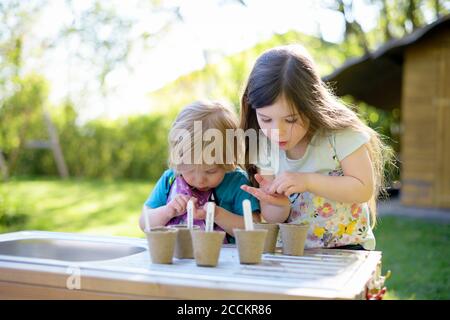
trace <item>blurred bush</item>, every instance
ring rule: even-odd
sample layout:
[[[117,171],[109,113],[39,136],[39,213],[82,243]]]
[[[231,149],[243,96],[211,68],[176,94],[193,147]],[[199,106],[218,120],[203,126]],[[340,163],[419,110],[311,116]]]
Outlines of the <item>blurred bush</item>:
[[[206,99],[226,101],[235,107],[239,114],[240,96],[247,77],[257,57],[268,48],[289,43],[302,43],[311,53],[315,59],[322,75],[329,73],[346,59],[359,54],[358,46],[347,46],[345,52],[338,45],[326,42],[320,39],[291,31],[283,34],[278,34],[244,51],[220,59],[216,62],[207,64],[204,68],[182,76],[149,95],[152,105],[161,106],[162,112],[124,118],[116,120],[97,119],[83,124],[77,123],[77,107],[68,101],[59,106],[50,107],[47,94],[48,90],[47,80],[38,75],[32,75],[14,78],[11,96],[0,96],[0,148],[10,166],[10,175],[38,175],[57,176],[58,172],[52,153],[47,150],[23,148],[30,139],[47,139],[47,131],[42,118],[42,110],[48,110],[57,128],[64,156],[71,176],[93,178],[119,179],[124,178],[157,180],[167,165],[167,137],[169,128],[178,110],[185,105],[199,99]],[[370,126],[385,136],[387,143],[393,147],[395,151],[399,151],[400,119],[400,109],[385,112],[346,97],[346,102],[355,106],[362,119]],[[386,168],[390,180],[397,180],[399,173],[395,168]]]
[[[71,176],[80,177],[116,179],[118,178],[147,179],[153,180],[157,179],[166,167],[167,159],[167,136],[171,121],[166,115],[159,114],[131,117],[127,119],[111,120],[95,120],[82,125],[75,125],[76,114],[72,106],[68,104],[52,113],[52,117],[58,129],[59,137],[66,163],[69,169]],[[25,149],[19,160],[15,174],[20,175],[58,175],[52,153],[47,150],[35,150]]]
[[[22,201],[16,200],[11,199],[6,189],[0,188],[0,233],[6,232],[10,232],[19,230],[23,230],[24,226],[27,224],[29,216],[28,215],[30,211],[23,203]]]
[[[77,117],[76,109],[69,101],[62,106],[47,108],[57,129],[62,150],[71,176],[93,178],[107,178],[114,179],[121,178],[144,179],[156,180],[167,165],[167,137],[169,128],[175,114],[171,113],[159,113],[131,117],[115,120],[94,120],[81,125],[76,123]],[[47,104],[47,87],[46,80],[37,76],[31,76],[18,80],[18,86],[15,93],[0,105],[0,148],[8,164],[11,175],[46,175],[51,176],[58,175],[57,169],[52,153],[47,149],[26,149],[27,142],[31,140],[47,140],[48,136],[42,112]]]

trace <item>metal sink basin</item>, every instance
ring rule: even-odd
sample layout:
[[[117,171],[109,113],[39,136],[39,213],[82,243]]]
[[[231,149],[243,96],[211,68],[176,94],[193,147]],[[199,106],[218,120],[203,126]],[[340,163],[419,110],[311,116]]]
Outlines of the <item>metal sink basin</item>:
[[[136,246],[131,244],[121,243],[113,243],[97,241],[76,240],[66,239],[40,238],[33,238],[29,239],[21,239],[5,241],[0,241],[0,255],[5,255],[28,258],[51,259],[65,261],[95,261],[115,259],[139,253],[146,250],[144,247]]]

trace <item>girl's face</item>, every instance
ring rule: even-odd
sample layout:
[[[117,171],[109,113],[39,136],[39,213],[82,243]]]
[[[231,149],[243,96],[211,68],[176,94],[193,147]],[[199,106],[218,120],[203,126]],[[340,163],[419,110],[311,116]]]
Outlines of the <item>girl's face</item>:
[[[178,165],[177,170],[183,177],[186,183],[200,191],[206,191],[217,187],[222,181],[224,177],[225,173],[225,169],[217,165],[202,165],[188,164]]]
[[[266,136],[274,142],[278,142],[280,148],[286,151],[290,150],[299,144],[305,136],[308,130],[309,125],[303,121],[298,112],[293,113],[293,111],[284,98],[279,98],[271,105],[256,109],[257,119],[259,125]],[[278,129],[279,133],[278,138],[275,134],[272,138],[272,130]]]

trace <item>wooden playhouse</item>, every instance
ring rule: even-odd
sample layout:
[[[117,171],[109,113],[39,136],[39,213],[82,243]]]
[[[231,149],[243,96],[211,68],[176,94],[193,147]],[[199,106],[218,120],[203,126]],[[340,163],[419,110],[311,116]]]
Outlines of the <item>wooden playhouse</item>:
[[[403,205],[442,208],[450,208],[450,14],[427,26],[417,30],[406,37],[388,42],[376,51],[346,62],[343,66],[323,79],[327,82],[331,82],[338,96],[350,95],[375,107],[386,110],[401,108],[401,139],[400,143],[401,175],[401,201]]]

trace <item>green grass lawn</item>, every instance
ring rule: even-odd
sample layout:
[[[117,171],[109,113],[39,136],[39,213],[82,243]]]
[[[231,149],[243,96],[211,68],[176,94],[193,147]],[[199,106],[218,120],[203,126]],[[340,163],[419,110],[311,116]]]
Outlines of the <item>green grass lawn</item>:
[[[374,232],[377,239],[377,250],[383,251],[383,274],[388,270],[392,270],[392,277],[387,280],[388,292],[387,299],[450,299],[450,224],[445,224],[418,219],[404,218],[390,216],[383,217]]]
[[[79,232],[97,235],[115,235],[135,237],[144,237],[138,226],[138,220],[143,203],[147,198],[153,187],[152,182],[120,181],[111,182],[96,180],[71,180],[67,181],[34,179],[36,180],[18,180],[0,184],[0,232],[19,230],[43,230],[63,232]],[[12,221],[11,226],[5,229],[1,216],[2,212],[8,222]]]
[[[76,180],[62,181],[55,179],[20,179],[0,184],[0,233],[22,230],[43,230],[65,232],[78,232],[97,235],[112,235],[136,237],[144,237],[138,226],[138,219],[142,205],[154,185],[150,182],[122,181]],[[387,281],[388,291],[387,299],[450,299],[450,260],[450,225],[427,221],[389,216],[381,218],[375,232],[377,240],[377,250],[383,251],[383,274],[388,270],[392,270],[392,277]]]

